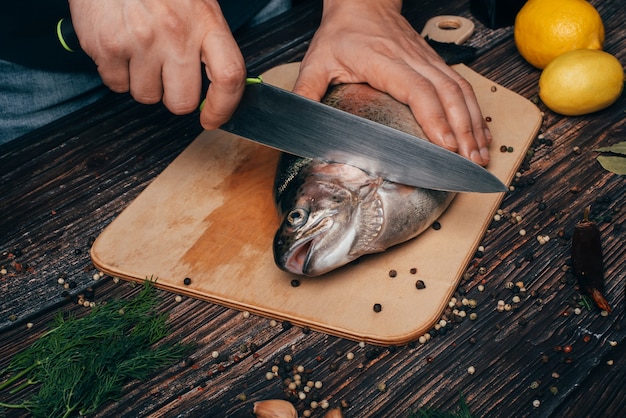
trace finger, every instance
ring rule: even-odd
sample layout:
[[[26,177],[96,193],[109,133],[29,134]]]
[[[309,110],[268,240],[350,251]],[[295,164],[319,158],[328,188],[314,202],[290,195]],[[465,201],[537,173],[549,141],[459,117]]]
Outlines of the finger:
[[[472,89],[472,95],[471,97],[466,94],[466,101],[472,122],[473,126],[473,134],[478,146],[478,150],[483,161],[483,165],[487,165],[490,160],[489,146],[493,139],[492,135],[483,115],[477,100]]]
[[[303,63],[301,67],[300,72],[293,88],[293,92],[300,95],[316,101],[320,101],[328,89],[329,81],[324,71],[318,67],[313,66],[309,66]]]
[[[201,123],[205,129],[215,129],[228,121],[242,97],[245,87],[246,70],[243,58],[236,43],[230,34],[221,33],[214,36],[210,33],[203,42],[203,55],[207,73],[210,83],[200,117]]]
[[[490,158],[488,147],[492,139],[491,134],[486,125],[479,105],[471,84],[467,81],[451,68],[446,66],[444,69],[447,75],[451,76],[459,90],[457,95],[451,94],[449,90],[438,93],[444,102],[444,106],[447,112],[447,118],[450,123],[459,147],[459,153],[482,165],[488,165]],[[450,98],[451,103],[445,103],[445,98]]]
[[[483,158],[484,154],[480,152],[479,142],[475,136],[475,123],[470,112],[466,101],[464,88],[473,93],[468,83],[463,87],[459,84],[465,81],[455,72],[454,78],[445,73],[447,65],[443,71],[434,65],[426,66],[420,66],[420,73],[416,72],[411,66],[397,66],[398,76],[383,81],[383,88],[398,100],[407,103],[430,141],[452,151],[454,151],[478,164],[485,165],[488,161]],[[476,132],[481,138],[481,143],[485,142],[485,134],[482,128]],[[478,116],[478,123],[482,125],[482,117]],[[393,80],[402,80],[402,83],[397,83]],[[475,112],[479,110],[477,103]]]
[[[471,113],[468,108],[466,98],[460,85],[456,83],[453,79],[447,79],[446,81],[437,85],[440,90],[438,94],[445,110],[446,114],[446,118],[453,132],[457,145],[459,154],[462,155],[478,164],[482,165],[487,164],[480,152],[478,136],[482,138],[479,142],[484,142],[484,133],[482,128],[475,131]]]
[[[164,86],[163,99],[164,104],[173,114],[187,114],[192,112],[197,108],[200,101],[200,91],[202,83],[202,77],[200,61],[200,57],[197,53],[194,60],[194,55],[174,60],[170,60],[166,61],[163,67],[162,77]]]
[[[397,100],[409,106],[416,120],[429,140],[438,145],[455,152],[459,149],[453,130],[448,121],[446,111],[435,86],[438,80],[433,80],[428,77],[416,72],[405,64],[395,66],[394,76],[376,79],[371,77],[369,82],[374,88],[385,91]]]
[[[129,64],[128,60],[113,58],[110,59],[106,57],[102,59],[96,59],[94,60],[103,83],[113,91],[117,93],[124,93],[129,91],[130,87],[130,81]]]
[[[133,56],[129,62],[130,82],[129,90],[133,98],[140,103],[149,104],[159,103],[163,94],[163,89],[161,69],[162,64],[160,60],[153,55],[143,54]]]

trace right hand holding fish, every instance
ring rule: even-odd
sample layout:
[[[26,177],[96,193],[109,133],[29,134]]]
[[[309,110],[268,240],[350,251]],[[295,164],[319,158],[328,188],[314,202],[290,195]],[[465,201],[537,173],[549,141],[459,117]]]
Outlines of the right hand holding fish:
[[[227,121],[239,103],[245,87],[246,68],[243,57],[216,0],[188,0],[172,2],[167,0],[141,0],[137,1],[119,0],[98,1],[86,0],[70,0],[70,8],[74,26],[82,48],[95,62],[104,83],[114,92],[129,92],[139,102],[149,104],[156,103],[162,100],[166,107],[175,114],[185,114],[196,110],[200,101],[202,81],[201,76],[201,63],[205,64],[207,76],[211,81],[200,118],[205,129],[215,129]]]
[[[325,0],[322,22],[303,61],[300,74],[294,92],[315,100],[321,100],[329,84],[352,83],[368,83],[373,87],[389,94],[397,100],[408,105],[430,141],[455,152],[481,165],[487,165],[490,160],[488,146],[492,138],[481,113],[477,100],[470,84],[444,62],[400,14],[402,2],[398,0]]]

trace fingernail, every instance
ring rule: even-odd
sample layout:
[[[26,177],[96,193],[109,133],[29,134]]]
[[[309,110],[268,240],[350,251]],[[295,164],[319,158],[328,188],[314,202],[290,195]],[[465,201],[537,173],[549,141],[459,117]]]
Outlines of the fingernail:
[[[484,134],[489,143],[492,142],[493,138],[493,137],[489,128],[484,128]]]
[[[488,149],[486,148],[481,148],[480,151],[480,156],[481,156],[483,161],[486,163],[490,161],[490,154]]]
[[[458,147],[456,139],[454,135],[452,134],[446,134],[443,139],[446,147],[447,148],[456,151]]]
[[[484,163],[482,157],[481,158],[481,153],[477,150],[473,150],[470,154],[470,159],[477,164],[481,165]]]

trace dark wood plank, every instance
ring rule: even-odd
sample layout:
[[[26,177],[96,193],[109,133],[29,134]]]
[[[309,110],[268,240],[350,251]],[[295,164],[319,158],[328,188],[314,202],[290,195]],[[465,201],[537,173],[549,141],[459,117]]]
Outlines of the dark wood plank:
[[[174,339],[197,344],[187,360],[157,374],[147,381],[129,383],[122,400],[107,404],[97,416],[252,416],[253,401],[282,397],[293,400],[301,414],[313,399],[326,399],[332,407],[347,401],[346,416],[403,416],[423,405],[454,411],[461,392],[476,416],[621,416],[626,405],[626,313],[624,225],[626,218],[626,185],[623,178],[607,172],[596,162],[594,149],[624,140],[626,100],[623,95],[615,105],[596,114],[572,118],[559,116],[546,109],[542,130],[512,190],[500,206],[505,214],[518,213],[523,217],[517,225],[505,220],[493,222],[483,240],[485,255],[472,261],[457,294],[475,300],[477,320],[458,322],[424,345],[418,343],[400,347],[372,347],[283,324],[272,325],[269,320],[188,298],[176,303],[174,295],[162,292],[159,310],[170,314]],[[0,147],[0,263],[9,273],[0,277],[0,351],[0,368],[41,334],[57,309],[82,315],[89,311],[63,299],[59,276],[76,283],[75,294],[93,285],[97,301],[137,294],[137,287],[105,278],[96,282],[88,254],[90,243],[201,131],[196,114],[176,118],[160,105],[146,106],[134,103],[127,95],[111,95],[98,103],[25,137],[22,141]],[[254,30],[236,35],[252,73],[259,73],[276,64],[301,59],[320,17],[320,1],[302,1],[294,11]],[[603,235],[608,298],[615,310],[605,318],[595,309],[574,313],[578,291],[570,274],[569,237],[585,206],[592,205]],[[536,97],[539,72],[523,61],[515,49],[511,28],[490,31],[479,23],[470,43],[480,51],[471,68],[528,98]],[[626,32],[622,24],[625,12],[621,0],[594,1],[606,24],[606,49],[626,63]],[[264,375],[287,354],[293,357],[292,365],[304,365],[307,379],[324,382],[322,388],[302,402],[286,389],[283,378],[293,376],[292,368],[285,368],[280,377],[268,381]],[[440,13],[470,16],[467,2],[405,2],[405,15],[420,30],[427,18]],[[522,281],[529,293],[507,313],[495,310],[499,299],[511,302],[513,295],[506,283]],[[550,235],[550,242],[541,246],[535,236]],[[2,392],[0,400],[17,399]],[[476,371],[472,376],[466,370],[472,365]],[[312,416],[324,416],[319,407]]]

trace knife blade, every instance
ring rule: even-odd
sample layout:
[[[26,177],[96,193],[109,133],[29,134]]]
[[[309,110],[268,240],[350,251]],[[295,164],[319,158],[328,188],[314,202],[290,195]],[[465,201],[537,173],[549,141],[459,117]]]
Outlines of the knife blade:
[[[498,178],[484,168],[465,158],[428,141],[369,120],[295,94],[262,82],[247,84],[242,100],[229,121],[221,126],[223,130],[281,151],[308,158],[315,158],[352,165],[391,181],[423,188],[459,192],[501,192],[509,190]]]
[[[504,192],[509,190],[498,178],[484,168],[461,156],[431,143],[425,139],[416,137],[386,126],[295,94],[263,82],[259,79],[251,79],[258,81],[248,83],[241,101],[230,120],[219,128],[228,132],[281,151],[308,158],[315,158],[352,165],[391,181],[417,187],[456,192],[479,192],[483,193]],[[71,20],[62,18],[57,25],[57,37],[65,50],[72,53],[80,48]]]

